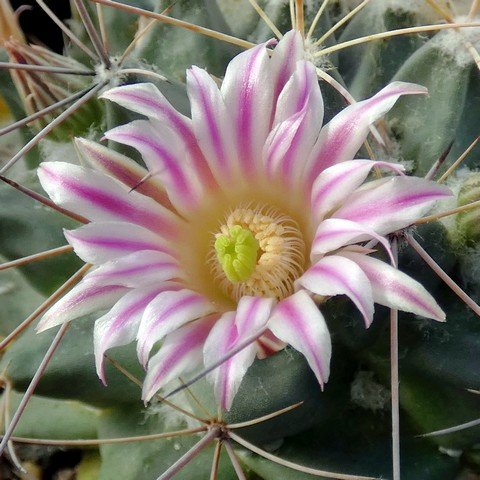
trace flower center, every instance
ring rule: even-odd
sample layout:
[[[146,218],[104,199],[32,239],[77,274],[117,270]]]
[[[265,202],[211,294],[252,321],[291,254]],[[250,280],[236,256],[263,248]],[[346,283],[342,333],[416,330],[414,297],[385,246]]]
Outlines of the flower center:
[[[214,236],[213,246],[208,256],[207,261],[217,284],[227,296],[236,301],[246,295],[273,297],[280,300],[293,293],[293,283],[302,274],[305,267],[305,243],[298,225],[292,218],[267,205],[251,208],[237,208],[227,215],[224,222]]]
[[[257,252],[259,248],[259,243],[253,235],[251,231],[236,225],[228,230],[228,234],[219,234],[215,241],[215,249],[217,253],[217,258],[220,263],[227,278],[231,283],[236,283],[248,280],[255,269],[257,258]]]

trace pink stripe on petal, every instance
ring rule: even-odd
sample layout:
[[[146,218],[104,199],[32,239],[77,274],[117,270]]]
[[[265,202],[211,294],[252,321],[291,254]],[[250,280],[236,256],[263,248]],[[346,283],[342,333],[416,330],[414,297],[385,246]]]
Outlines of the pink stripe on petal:
[[[436,201],[452,196],[450,189],[442,185],[416,177],[409,177],[403,176],[369,182],[355,192],[346,199],[343,206],[333,214],[333,217],[351,220],[375,230],[378,234],[385,234],[408,226],[427,212]]]
[[[193,128],[200,147],[217,181],[222,185],[233,180],[233,174],[237,167],[235,157],[232,153],[233,129],[231,119],[219,90],[213,79],[209,76],[207,72],[197,67],[193,67],[187,71],[187,91],[191,104]]]
[[[390,258],[391,262],[395,265],[395,261],[389,243],[386,238],[379,235],[373,230],[351,221],[340,219],[327,219],[320,223],[315,235],[311,251],[311,257],[312,259],[338,249],[344,246],[369,240],[373,238],[382,244]]]
[[[286,85],[278,101],[275,119],[276,126],[267,139],[264,150],[264,155],[267,172],[272,176],[279,174],[285,185],[291,186],[297,183],[301,178],[305,165],[305,160],[308,156],[319,133],[323,116],[323,103],[318,84],[315,68],[309,62],[299,61],[295,72]]]
[[[38,169],[38,176],[43,187],[55,203],[82,215],[93,221],[126,221],[143,226],[149,229],[160,233],[164,236],[171,237],[177,233],[179,222],[179,218],[150,198],[129,189],[112,178],[100,172],[76,165],[60,162],[43,162]]]
[[[108,285],[114,284],[132,288],[157,284],[169,280],[180,277],[181,273],[178,264],[172,257],[162,252],[148,250],[146,251],[139,251],[134,253],[106,263],[86,275],[85,279],[99,284]]]
[[[203,345],[209,333],[217,318],[216,316],[209,316],[186,325],[166,336],[161,348],[149,361],[146,377],[143,383],[142,398],[145,402],[149,401],[157,391],[169,382],[176,379],[182,374],[193,370],[202,364],[203,357],[202,353]]]
[[[352,159],[368,135],[369,126],[391,109],[401,95],[426,94],[427,90],[423,86],[400,82],[393,82],[369,99],[354,104],[346,108],[332,119],[328,124],[323,127],[313,151],[308,161],[308,167],[305,172],[305,180],[312,183],[319,174],[331,165]]]
[[[104,286],[83,280],[63,297],[54,304],[44,315],[36,328],[38,333],[58,325],[112,306],[117,301],[129,291],[129,289],[118,285],[112,285]]]
[[[102,171],[120,181],[131,189],[133,188],[140,193],[152,198],[165,207],[170,208],[171,204],[166,193],[161,183],[154,177],[146,178],[148,171],[129,158],[104,146],[83,138],[76,138],[75,143],[84,158],[92,167]]]
[[[134,147],[140,152],[151,173],[162,181],[174,206],[180,210],[189,210],[195,207],[201,194],[202,188],[192,171],[192,167],[186,157],[185,150],[180,140],[173,131],[160,124],[154,124],[150,121],[142,120],[137,120],[108,131],[105,135],[108,139]]]
[[[164,126],[176,132],[183,141],[188,152],[193,167],[196,171],[198,177],[202,179],[202,183],[209,187],[214,187],[214,182],[206,161],[198,146],[197,141],[193,132],[191,120],[180,113],[173,107],[153,83],[140,83],[142,84],[126,85],[114,88],[102,94],[102,97],[115,102],[129,109],[160,121]]]
[[[295,165],[295,160],[299,163],[303,158],[298,152],[302,147],[302,130],[305,129],[304,124],[307,114],[306,109],[299,112],[277,126],[271,133],[266,141],[264,154],[266,169],[269,176],[274,177],[279,174],[287,185],[292,185],[298,180],[301,174],[302,170],[299,168],[295,175],[292,175],[292,171]]]
[[[142,288],[136,289],[125,295],[122,299],[118,301],[110,311],[95,322],[94,331],[94,346],[97,374],[104,384],[106,384],[104,372],[104,353],[109,349],[114,347],[128,344],[134,340],[144,311],[150,302],[162,292],[169,290],[178,289],[178,285],[171,283],[164,283],[163,285],[147,288]]]
[[[255,331],[260,330],[266,323],[275,304],[275,299],[270,298],[243,296],[240,300],[237,307],[235,322],[238,332],[239,341],[241,341],[252,335]]]
[[[368,329],[373,319],[374,305],[371,286],[369,281],[366,275],[356,263],[346,258],[335,255],[325,256],[310,268],[297,280],[297,284],[303,287],[313,293],[324,296],[332,296],[344,294],[348,296],[355,304],[363,316]]]
[[[320,174],[313,185],[312,192],[312,212],[316,220],[319,221],[334,208],[338,208],[348,195],[349,195],[365,181],[368,175],[374,167],[389,169],[398,174],[403,174],[404,167],[399,164],[384,162],[379,162],[368,160],[351,160],[329,167]]]
[[[318,136],[323,119],[323,101],[315,68],[310,62],[302,61],[297,62],[293,74],[285,86],[277,102],[274,124],[275,125],[286,120],[302,110],[307,108],[313,115],[312,121],[315,121],[315,131]]]
[[[235,393],[239,386],[239,381],[236,386],[233,383],[232,367],[242,363],[245,357],[253,362],[255,355],[255,346],[252,345],[230,359],[225,362],[216,369],[215,391],[217,399],[220,403],[220,406],[227,411],[230,409]],[[238,334],[234,316],[228,313],[220,317],[222,318],[216,322],[219,327],[222,321],[226,321],[224,341],[217,345],[217,355],[224,356],[228,351],[232,349]],[[215,337],[214,333],[218,335],[217,331],[210,334],[204,347],[204,360],[207,365],[212,364],[215,358],[207,353],[213,351],[208,346]]]
[[[254,127],[254,115],[258,115],[254,104],[255,84],[255,78],[252,78],[252,72],[259,70],[259,66],[262,65],[262,57],[266,57],[262,49],[258,49],[258,52],[252,53],[248,59],[241,81],[242,87],[237,99],[237,109],[238,113],[237,120],[237,143],[239,151],[239,156],[247,172],[254,173],[255,152],[253,143]]]
[[[252,48],[235,57],[228,65],[221,90],[226,105],[233,118],[234,145],[238,154],[238,161],[246,178],[251,179],[255,174],[265,141],[271,128],[271,122],[273,107],[273,94],[270,73],[270,61],[266,48],[271,41]]]
[[[204,359],[205,365],[210,365],[225,355],[239,344],[258,331],[264,328],[270,316],[275,300],[270,298],[253,297],[245,296],[240,299],[236,312],[229,312],[223,315],[213,328],[205,343],[204,352]],[[258,349],[257,341],[253,343],[226,361],[211,373],[210,378],[213,381],[216,397],[223,409],[229,410],[243,378],[256,356]]]
[[[275,104],[282,90],[294,71],[298,61],[304,58],[303,40],[300,33],[296,30],[290,30],[283,37],[275,48],[271,58],[271,75],[274,92],[274,104]]]
[[[188,119],[177,111],[154,84],[150,83],[135,84],[119,86],[106,91],[100,97],[114,102],[128,109],[143,115],[172,123],[176,120],[183,119],[188,124]]]
[[[367,276],[372,286],[373,297],[375,302],[399,310],[409,312],[439,321],[445,321],[445,314],[441,309],[433,298],[422,285],[404,273],[379,260],[362,254],[350,252],[342,252],[341,255],[355,262],[364,272]]]
[[[67,240],[74,248],[76,254],[84,261],[96,265],[125,256],[133,252],[144,250],[154,250],[170,254],[174,253],[168,247],[164,240],[150,231],[139,226],[123,222],[94,222],[70,231],[64,229],[64,234]]]
[[[330,371],[329,367],[332,347],[330,335],[323,316],[309,295],[305,291],[301,290],[280,302],[273,312],[269,324],[271,330],[275,336],[289,344],[305,356],[321,387],[328,381]]]
[[[191,321],[207,315],[215,311],[214,305],[201,295],[190,290],[183,289],[176,292],[167,292],[159,295],[145,311],[142,320],[137,337],[138,341],[137,348],[138,357],[141,364],[145,366],[147,364],[149,354],[155,343],[176,329]]]
[[[208,378],[214,385],[214,390],[215,396],[219,404],[223,409],[228,411],[230,409],[233,399],[248,368],[254,360],[257,350],[256,341],[223,363],[209,374]],[[220,358],[224,357],[235,345],[238,338],[238,332],[235,320],[235,312],[228,312],[223,314],[215,324],[205,342],[204,347],[204,364],[208,366],[216,362]]]

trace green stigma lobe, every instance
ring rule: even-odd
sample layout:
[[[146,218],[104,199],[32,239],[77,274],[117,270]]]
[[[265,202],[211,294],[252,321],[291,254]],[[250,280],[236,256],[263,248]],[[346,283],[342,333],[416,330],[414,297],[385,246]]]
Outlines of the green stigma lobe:
[[[259,244],[250,230],[245,229],[237,224],[229,229],[228,235],[219,235],[214,244],[218,260],[221,265],[226,276],[231,283],[236,283],[246,281],[254,271],[257,261],[257,253],[259,248]]]

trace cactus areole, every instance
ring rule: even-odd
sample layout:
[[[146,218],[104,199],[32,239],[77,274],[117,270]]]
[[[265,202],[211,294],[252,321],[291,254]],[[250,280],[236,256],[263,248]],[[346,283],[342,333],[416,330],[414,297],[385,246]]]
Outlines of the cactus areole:
[[[353,158],[366,138],[371,124],[388,111],[402,95],[426,94],[424,87],[395,81],[369,99],[348,106],[322,128],[323,102],[314,65],[305,59],[301,34],[290,30],[277,45],[272,40],[240,54],[229,63],[221,88],[205,70],[193,66],[187,73],[187,89],[192,113],[189,119],[176,110],[152,83],[119,86],[103,93],[103,98],[147,117],[106,131],[106,139],[136,148],[142,154],[146,169],[119,153],[86,139],[77,139],[77,145],[87,167],[58,162],[44,162],[39,169],[40,182],[53,201],[90,220],[88,224],[64,234],[80,258],[95,266],[75,288],[45,314],[38,328],[43,330],[92,312],[107,310],[95,323],[94,338],[98,376],[105,382],[103,363],[105,350],[137,340],[139,361],[148,368],[142,397],[147,401],[168,382],[202,364],[209,366],[258,331],[264,334],[209,374],[220,406],[228,411],[243,377],[256,356],[262,358],[289,344],[304,355],[322,387],[328,381],[331,352],[330,333],[315,299],[346,294],[362,314],[367,328],[372,321],[375,303],[442,321],[446,316],[424,287],[396,268],[386,235],[409,226],[430,209],[434,202],[451,194],[447,187],[419,178],[405,176],[399,164]],[[391,263],[379,260],[363,244],[373,241],[386,250]],[[374,167],[382,176],[373,180],[367,178]],[[159,350],[151,356],[152,347],[162,340]]]

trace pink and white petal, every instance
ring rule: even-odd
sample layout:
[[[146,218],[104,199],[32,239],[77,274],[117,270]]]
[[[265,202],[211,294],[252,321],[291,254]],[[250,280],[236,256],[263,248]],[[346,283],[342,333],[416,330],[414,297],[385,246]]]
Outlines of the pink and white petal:
[[[305,272],[295,283],[315,294],[324,296],[347,295],[355,304],[364,318],[365,323],[368,329],[373,319],[374,306],[372,289],[368,278],[361,268],[353,261],[337,255],[331,255],[322,258]]]
[[[162,252],[150,250],[143,250],[131,254],[108,262],[102,265],[95,270],[86,275],[85,280],[94,282],[98,285],[121,285],[126,287],[133,288],[158,284],[168,280],[177,279],[182,275],[178,262],[171,256]]]
[[[265,326],[270,316],[272,310],[275,304],[275,298],[244,296],[240,300],[237,306],[235,321],[238,333],[238,341],[242,341],[254,334],[255,331],[258,331]]]
[[[174,380],[184,373],[187,373],[198,368],[203,362],[203,345],[218,316],[209,316],[190,323],[167,335],[159,351],[151,357],[148,363],[147,373],[143,383],[142,398],[146,403],[154,396],[157,391],[171,381]]]
[[[434,299],[422,285],[404,273],[379,260],[362,254],[350,252],[342,252],[341,255],[355,262],[364,272],[367,276],[372,286],[373,298],[375,302],[394,309],[409,312],[439,321],[445,321],[445,314]]]
[[[275,309],[269,322],[269,326],[274,335],[290,345],[305,356],[321,387],[328,381],[330,370],[330,361],[332,348],[330,335],[324,318],[316,304],[304,290],[300,290],[279,303]]]
[[[106,309],[112,306],[130,290],[121,285],[101,285],[83,280],[52,306],[44,315],[36,328],[36,332],[41,332],[58,325],[98,311]]]
[[[75,253],[83,260],[88,263],[95,265],[101,264],[130,254],[142,250],[153,250],[169,254],[173,253],[163,238],[142,227],[125,222],[94,222],[85,225],[75,230],[64,230],[64,234],[69,244],[73,246]]]
[[[181,138],[185,145],[197,175],[205,185],[212,186],[212,177],[206,161],[198,146],[197,141],[193,132],[192,121],[174,108],[153,83],[142,83],[141,84],[125,85],[111,89],[100,96],[131,110],[157,120],[173,131]]]
[[[196,207],[202,191],[202,187],[190,162],[183,143],[176,133],[167,127],[155,121],[141,120],[136,120],[127,124],[119,126],[105,133],[106,138],[135,148],[140,152],[149,170],[153,176],[159,178],[167,191],[170,199],[175,207],[181,211],[188,211]]]
[[[321,94],[315,67],[312,63],[302,60],[297,62],[294,72],[283,89],[278,99],[275,112],[274,127],[307,107],[311,110],[312,121],[316,121],[315,128],[317,136],[321,128],[324,112],[323,99]]]
[[[232,146],[234,140],[233,133],[233,124],[221,93],[212,77],[203,69],[194,66],[187,71],[187,91],[191,106],[193,129],[199,145],[207,161],[214,176],[219,184],[224,186],[233,182],[238,171],[238,166],[234,150]]]
[[[204,344],[203,353],[205,366],[211,365],[227,354],[231,349],[238,335],[237,328],[235,322],[235,312],[225,312],[215,323]],[[231,364],[237,360],[242,361],[246,349],[253,361],[255,357],[255,342],[231,358],[223,363],[207,375],[208,380],[214,385],[214,395],[221,408],[225,410],[229,410],[234,396],[231,391],[231,380],[229,376]]]
[[[95,142],[82,138],[75,138],[75,143],[83,158],[90,166],[107,174],[117,179],[128,187],[154,199],[159,203],[170,209],[171,204],[162,184],[154,177],[147,177],[148,171],[143,168],[130,158],[104,146]]]
[[[273,101],[275,105],[280,94],[295,70],[298,61],[304,59],[304,53],[303,40],[299,31],[293,29],[286,33],[276,46],[272,54],[270,63],[271,79],[274,94]]]
[[[385,87],[374,96],[368,99],[349,106],[333,118],[328,124],[324,126],[308,161],[308,167],[305,173],[306,181],[314,181],[318,174],[330,166],[337,163],[352,159],[368,135],[370,125],[390,110],[401,95],[427,94],[427,88],[418,85],[401,82],[393,82]]]
[[[57,204],[83,216],[93,221],[125,221],[140,225],[157,232],[166,237],[174,237],[178,230],[180,218],[150,198],[131,190],[113,178],[101,172],[76,165],[62,162],[44,162],[38,168],[38,175],[42,186],[53,201]]]
[[[387,252],[393,265],[396,263],[393,256],[388,240],[384,237],[378,234],[373,230],[355,222],[348,220],[332,218],[334,219],[327,219],[320,223],[315,235],[311,251],[311,258],[312,260],[345,246],[367,240],[374,239],[381,243]]]
[[[215,396],[221,408],[228,411],[232,404],[233,399],[249,366],[253,363],[258,349],[256,342],[252,342],[252,344],[246,347],[229,359],[224,362],[207,376],[214,385],[214,390]],[[238,340],[238,330],[235,320],[235,312],[228,312],[223,314],[213,327],[204,345],[204,364],[207,366],[212,364],[229,353],[235,346]]]
[[[241,169],[247,179],[252,179],[255,175],[265,142],[270,131],[273,111],[273,92],[271,82],[270,60],[266,48],[272,42],[268,42],[252,48],[236,56],[228,65],[224,79],[222,83],[221,92],[227,108],[233,119],[233,128],[234,140],[233,147],[236,151]]]
[[[120,86],[110,89],[100,95],[100,98],[106,99],[116,103],[132,111],[170,124],[169,126],[174,126],[182,120],[184,125],[188,124],[188,118],[176,110],[154,84],[147,82]],[[184,133],[180,128],[178,133]]]
[[[298,63],[298,68],[285,87],[280,97],[277,108],[277,113],[275,118],[276,126],[269,135],[266,142],[263,155],[267,172],[270,177],[280,176],[285,185],[295,185],[301,179],[305,166],[304,159],[307,158],[320,131],[323,114],[323,105],[314,66],[304,61]]]
[[[219,319],[213,328],[205,343],[204,352],[204,363],[208,366],[227,354],[240,343],[256,332],[264,328],[270,316],[275,300],[271,298],[266,298],[245,296],[240,299],[236,312],[228,312]],[[246,347],[215,369],[210,375],[210,380],[213,381],[216,397],[223,409],[229,410],[243,378],[248,369],[253,362],[258,351],[258,346],[256,342],[252,342],[252,344]]]
[[[312,140],[311,131],[306,131],[309,123],[307,119],[307,109],[304,109],[285,121],[276,126],[267,139],[263,155],[266,171],[269,178],[273,179],[280,178],[284,184],[290,187],[294,187],[301,178],[304,165],[300,164],[304,157],[303,155],[311,146],[314,140]]]
[[[446,186],[420,178],[403,176],[369,182],[345,199],[343,206],[332,215],[332,217],[350,220],[372,229],[381,234],[386,234],[411,225],[414,221],[426,214],[436,201],[452,196],[451,190]]]
[[[104,384],[106,384],[104,372],[104,353],[109,349],[118,346],[126,345],[134,340],[144,311],[151,301],[155,298],[163,291],[171,289],[178,288],[178,285],[171,283],[166,283],[162,285],[148,288],[141,288],[133,290],[125,295],[118,301],[108,313],[101,317],[95,322],[94,329],[94,349],[97,374]]]
[[[150,352],[156,342],[160,340],[173,331],[181,327],[187,323],[215,312],[215,306],[202,295],[187,289],[182,289],[178,291],[161,293],[155,298],[144,312],[137,337],[137,352],[140,363],[146,367]]]
[[[316,221],[318,222],[334,209],[338,208],[346,198],[355,190],[360,187],[367,177],[373,167],[389,169],[398,174],[403,174],[404,168],[402,165],[393,163],[357,159],[343,162],[332,166],[321,172],[313,184],[311,202],[312,213]]]

